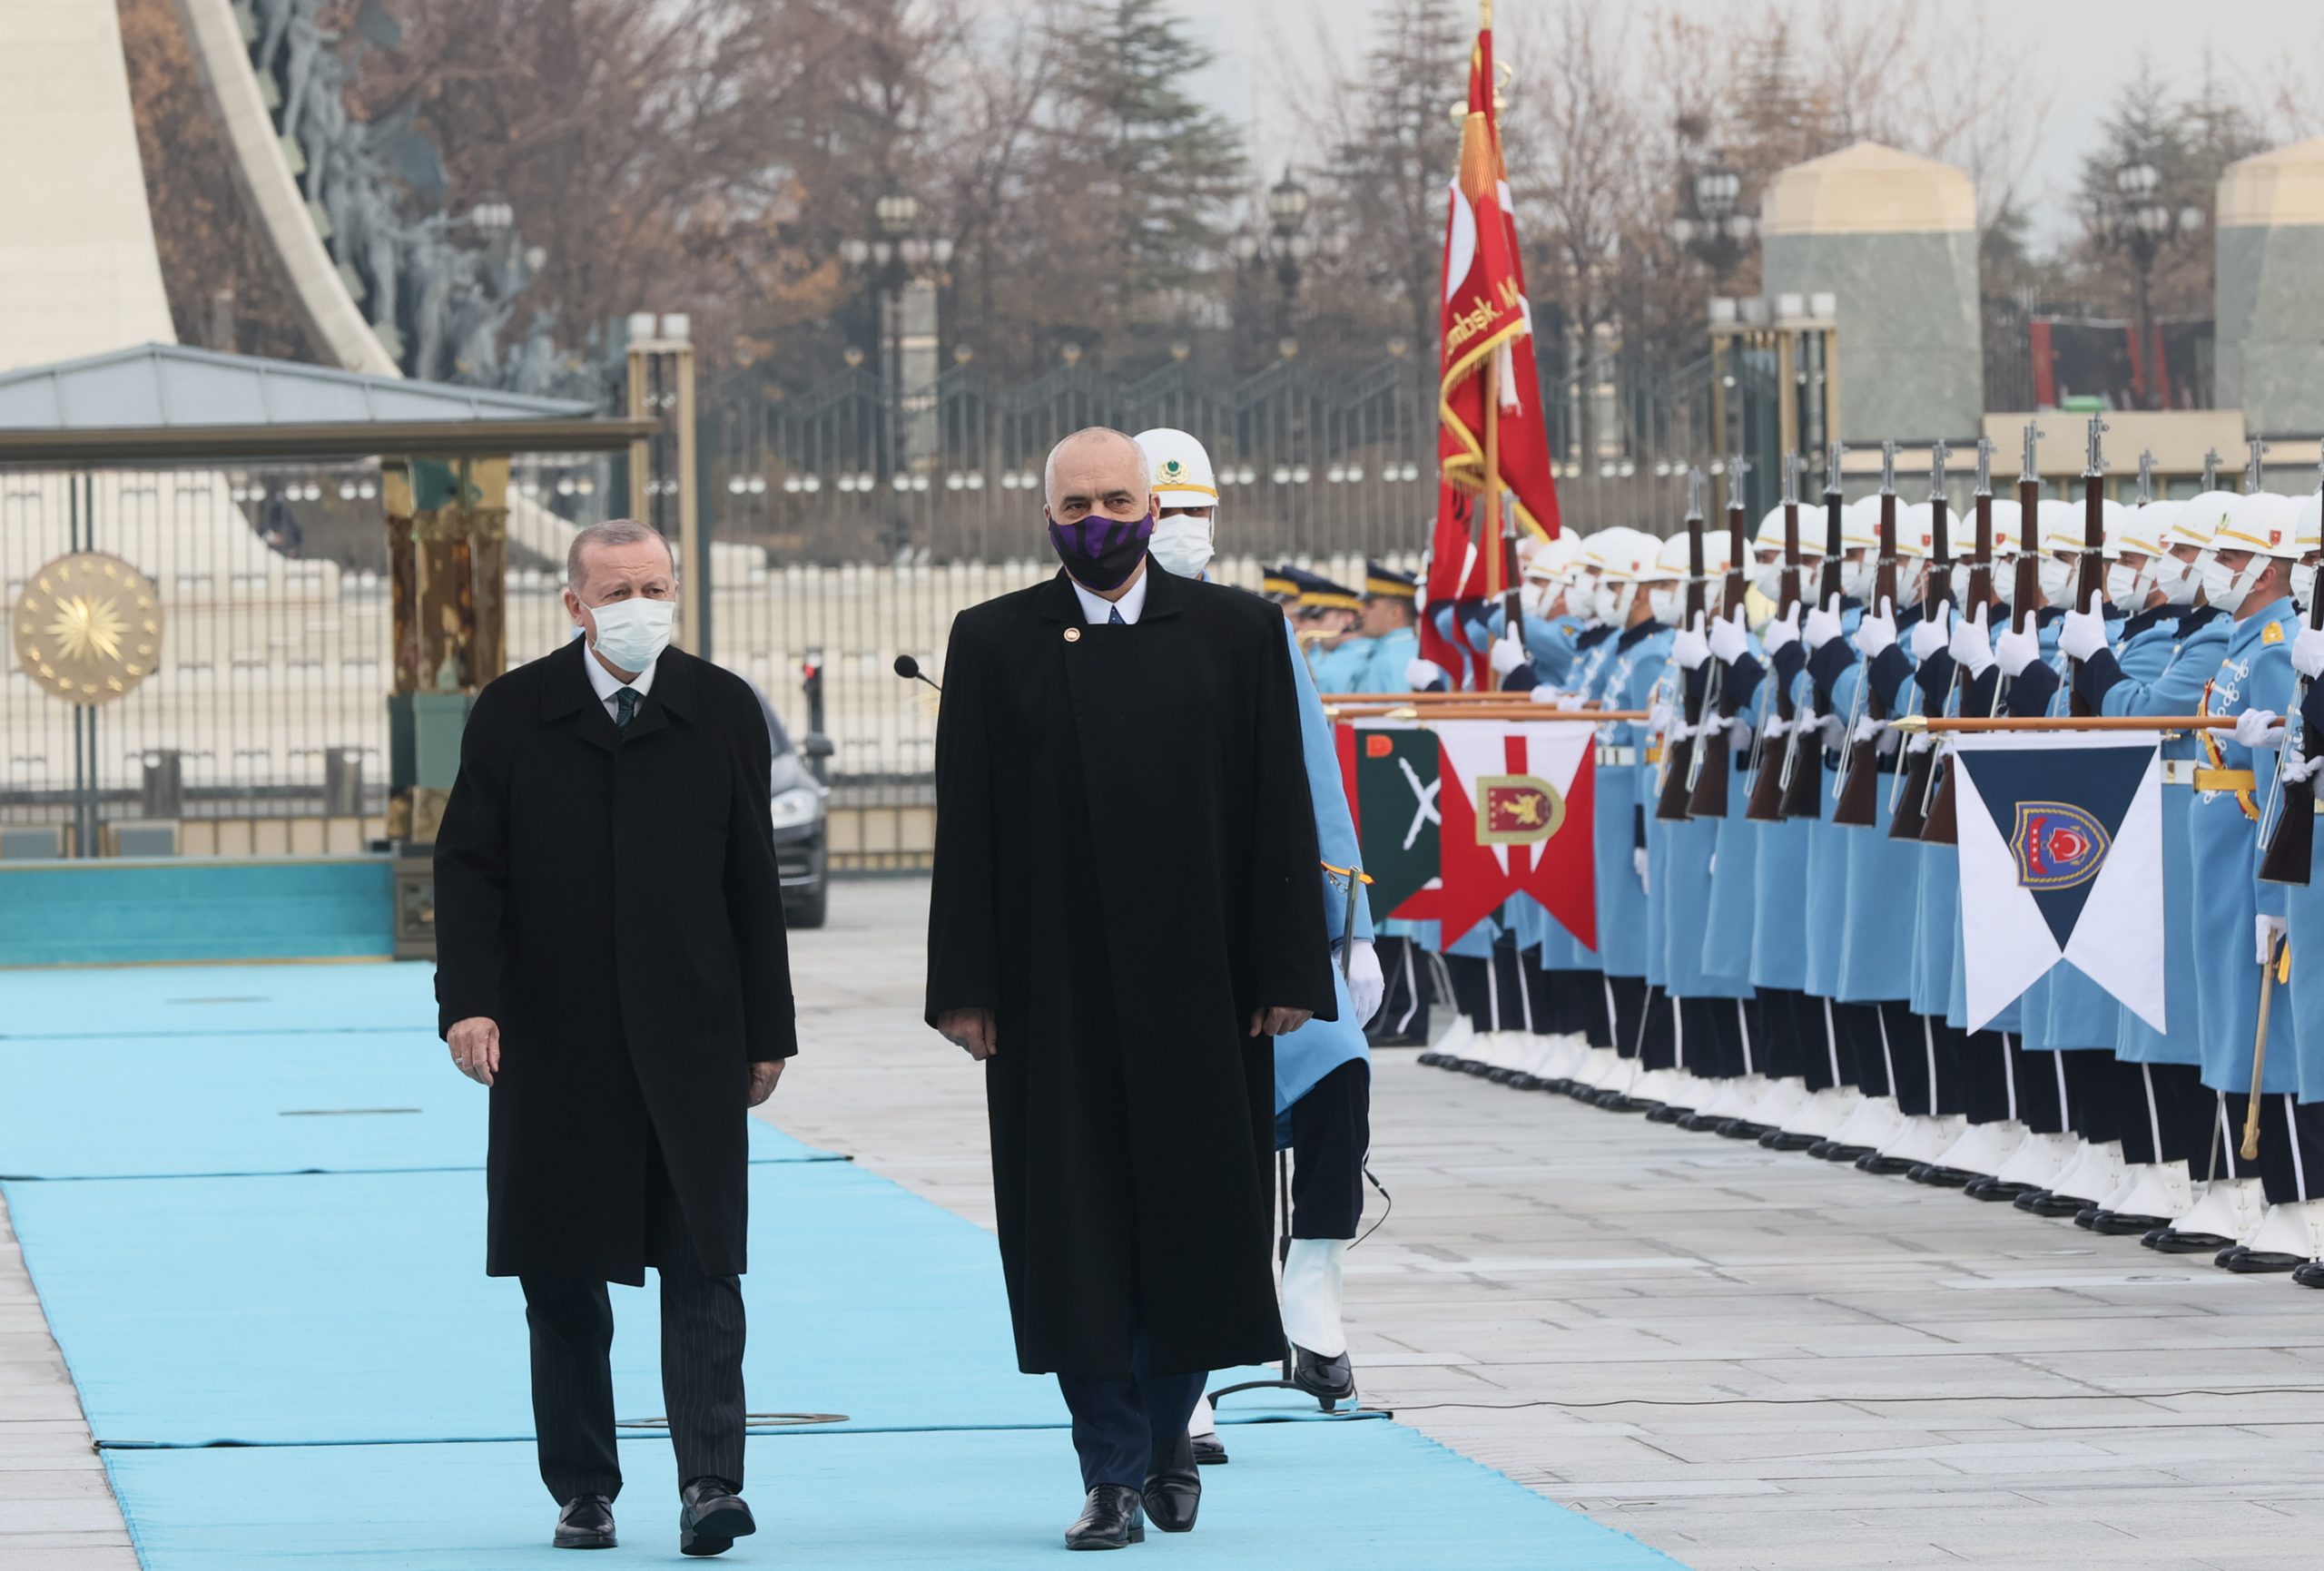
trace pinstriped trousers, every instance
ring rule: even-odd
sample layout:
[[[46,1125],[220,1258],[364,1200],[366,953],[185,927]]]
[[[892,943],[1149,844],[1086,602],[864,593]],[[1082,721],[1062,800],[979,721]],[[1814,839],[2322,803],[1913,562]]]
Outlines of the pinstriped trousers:
[[[680,1483],[714,1477],[739,1492],[743,1480],[745,1405],[742,1367],[745,1342],[744,1310],[738,1275],[713,1275],[703,1268],[656,1154],[652,1164],[647,1244],[659,1275],[664,1397]],[[606,1282],[595,1280],[525,1273],[519,1279],[527,1301],[533,1399],[541,1477],[559,1506],[584,1493],[616,1497],[621,1487],[609,1356],[614,1325]]]

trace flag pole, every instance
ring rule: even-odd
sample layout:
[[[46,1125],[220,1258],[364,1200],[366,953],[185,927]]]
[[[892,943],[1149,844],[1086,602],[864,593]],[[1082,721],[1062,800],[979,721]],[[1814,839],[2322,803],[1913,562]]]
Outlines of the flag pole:
[[[1499,377],[1499,350],[1489,352],[1484,369],[1485,427],[1483,448],[1483,504],[1480,514],[1478,547],[1485,566],[1485,599],[1490,602],[1501,596],[1502,563],[1502,516],[1503,510],[1499,457],[1500,398]]]

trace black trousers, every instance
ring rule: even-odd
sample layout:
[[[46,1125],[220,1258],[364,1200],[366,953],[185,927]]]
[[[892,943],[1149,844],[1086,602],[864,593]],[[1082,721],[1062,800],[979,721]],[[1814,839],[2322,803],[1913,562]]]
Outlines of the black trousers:
[[[1374,944],[1384,975],[1385,987],[1382,1007],[1366,1027],[1372,1040],[1427,1041],[1433,989],[1429,954],[1408,937],[1379,937]]]
[[[1142,1489],[1155,1449],[1183,1438],[1204,1389],[1205,1372],[1159,1376],[1152,1370],[1150,1340],[1142,1326],[1133,1329],[1131,1348],[1132,1375],[1127,1380],[1059,1373],[1057,1380],[1072,1418],[1072,1438],[1078,1455],[1085,1490],[1104,1483]]]
[[[1369,1147],[1369,1065],[1362,1061],[1344,1063],[1322,1078],[1288,1110],[1293,1161],[1291,1185],[1292,1236],[1302,1239],[1350,1240],[1355,1238],[1363,1210],[1363,1167]]]
[[[745,1340],[744,1311],[739,1276],[712,1274],[703,1268],[656,1154],[649,1167],[648,1244],[660,1281],[664,1398],[681,1485],[710,1476],[739,1491],[743,1480],[745,1406],[742,1368]],[[617,1497],[621,1487],[609,1355],[615,1328],[606,1285],[603,1281],[530,1274],[519,1277],[527,1302],[533,1399],[541,1477],[560,1506],[582,1493]]]

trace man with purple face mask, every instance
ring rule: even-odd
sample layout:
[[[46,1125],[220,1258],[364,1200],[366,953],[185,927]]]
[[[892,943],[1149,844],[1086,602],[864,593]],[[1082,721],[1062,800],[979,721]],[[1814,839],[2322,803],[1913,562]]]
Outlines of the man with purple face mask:
[[[1146,553],[1155,517],[1143,453],[1127,435],[1095,427],[1068,437],[1049,456],[1045,525],[1064,570],[1044,584],[961,612],[948,646],[935,764],[938,817],[929,944],[926,1020],[985,1066],[999,1235],[1021,1370],[1056,1374],[1071,1415],[1087,1499],[1067,1545],[1096,1550],[1142,1541],[1147,1517],[1166,1532],[1193,1527],[1201,1488],[1186,1431],[1207,1371],[1275,1359],[1284,1346],[1270,1261],[1275,1037],[1335,1008],[1295,683],[1277,611],[1257,596],[1154,569]]]

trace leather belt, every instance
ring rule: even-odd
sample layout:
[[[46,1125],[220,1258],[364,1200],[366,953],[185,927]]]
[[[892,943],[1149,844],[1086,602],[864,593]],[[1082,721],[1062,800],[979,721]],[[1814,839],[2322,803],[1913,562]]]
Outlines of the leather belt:
[[[2248,770],[2197,768],[2193,771],[2191,783],[2195,790],[2206,792],[2249,792],[2257,790],[2255,771]]]

